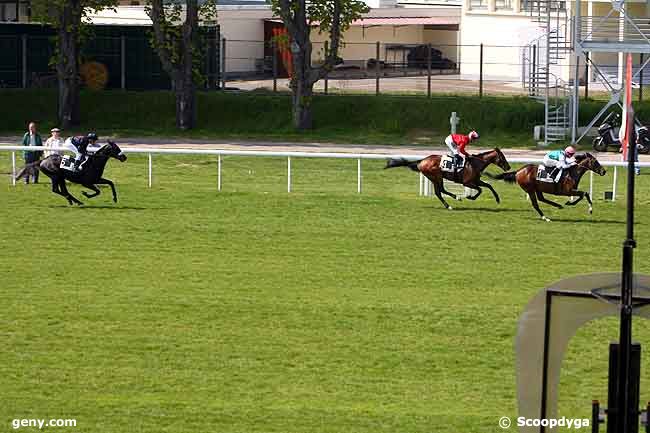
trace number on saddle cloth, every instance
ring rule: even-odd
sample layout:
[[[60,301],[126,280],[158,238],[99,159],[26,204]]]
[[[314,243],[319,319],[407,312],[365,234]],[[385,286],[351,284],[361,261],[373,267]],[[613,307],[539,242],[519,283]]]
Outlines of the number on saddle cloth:
[[[442,155],[440,165],[442,171],[445,172],[454,173],[454,172],[458,173],[462,171],[464,164],[464,159],[458,155],[454,165],[454,156],[450,155]]]

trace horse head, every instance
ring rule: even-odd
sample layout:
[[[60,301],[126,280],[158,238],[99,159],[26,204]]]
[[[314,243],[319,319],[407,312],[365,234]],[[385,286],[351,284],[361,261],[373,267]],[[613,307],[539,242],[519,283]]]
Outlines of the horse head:
[[[501,151],[498,147],[493,150],[496,154],[496,158],[494,163],[504,171],[507,171],[511,169],[511,167],[502,151]]]
[[[126,161],[127,158],[116,143],[108,139],[108,142],[95,152],[96,155],[100,155],[109,158],[113,158],[117,159],[122,162]]]
[[[587,153],[580,155],[576,155],[576,160],[578,163],[578,165],[588,170],[590,170],[602,176],[606,175],[606,170],[598,161],[593,155],[587,152]]]

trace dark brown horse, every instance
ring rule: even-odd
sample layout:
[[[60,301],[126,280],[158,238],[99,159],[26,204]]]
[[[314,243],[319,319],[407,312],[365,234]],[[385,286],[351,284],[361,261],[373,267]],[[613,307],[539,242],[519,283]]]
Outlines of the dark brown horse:
[[[403,158],[399,159],[389,159],[385,168],[389,168],[407,166],[413,170],[421,173],[433,183],[435,194],[445,207],[451,210],[451,206],[443,199],[442,194],[445,194],[457,200],[457,195],[445,190],[443,180],[446,179],[473,189],[478,190],[475,195],[466,197],[470,200],[476,200],[482,192],[482,187],[488,188],[494,196],[497,203],[501,203],[498,195],[491,185],[485,182],[480,179],[482,173],[488,165],[495,164],[505,171],[510,169],[510,166],[500,149],[497,148],[466,158],[462,174],[442,171],[440,165],[441,159],[441,155],[431,155],[421,160],[415,161],[408,160]]]
[[[568,200],[564,205],[574,206],[584,198],[586,198],[589,204],[588,212],[591,214],[593,210],[593,205],[589,193],[577,189],[580,181],[583,175],[590,170],[602,176],[607,172],[600,164],[594,156],[589,153],[576,156],[577,164],[566,170],[562,178],[559,183],[542,182],[537,180],[537,164],[529,164],[516,171],[508,172],[493,176],[487,175],[495,179],[500,179],[510,183],[516,182],[527,193],[534,208],[544,221],[552,221],[539,209],[538,200],[561,209],[563,206],[545,198],[544,193],[563,196],[578,196],[574,201]]]

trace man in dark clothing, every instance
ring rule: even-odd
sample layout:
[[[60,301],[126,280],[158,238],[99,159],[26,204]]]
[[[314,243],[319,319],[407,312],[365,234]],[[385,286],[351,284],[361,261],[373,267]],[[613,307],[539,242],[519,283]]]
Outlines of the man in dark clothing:
[[[29,131],[24,134],[22,144],[25,146],[41,146],[43,145],[41,136],[38,134],[35,122],[30,122],[28,126]],[[23,154],[25,164],[27,164],[35,162],[42,158],[43,152],[41,151],[24,151]],[[39,170],[34,170],[32,175],[34,183],[38,183],[39,174]],[[29,185],[29,175],[25,179],[25,183]]]

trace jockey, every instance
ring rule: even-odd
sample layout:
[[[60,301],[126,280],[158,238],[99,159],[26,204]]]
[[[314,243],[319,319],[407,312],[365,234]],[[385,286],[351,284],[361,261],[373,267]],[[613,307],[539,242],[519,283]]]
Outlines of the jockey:
[[[74,171],[80,170],[83,163],[85,159],[84,158],[87,154],[87,149],[89,145],[93,145],[97,142],[98,138],[97,134],[93,132],[89,132],[86,136],[78,136],[70,137],[66,139],[64,145],[71,151],[75,154]]]
[[[562,150],[557,150],[549,152],[544,156],[543,163],[545,167],[553,169],[549,176],[555,176],[554,182],[559,182],[563,172],[563,170],[577,164],[575,157],[576,150],[573,146],[569,146]]]
[[[451,134],[445,138],[445,143],[450,150],[451,155],[453,155],[454,166],[454,170],[458,167],[463,167],[463,158],[461,154],[467,157],[471,156],[466,152],[465,147],[471,142],[479,139],[479,134],[473,130],[468,135],[456,134]]]

